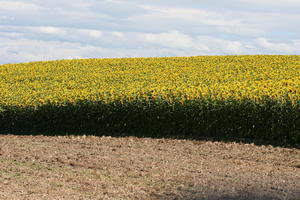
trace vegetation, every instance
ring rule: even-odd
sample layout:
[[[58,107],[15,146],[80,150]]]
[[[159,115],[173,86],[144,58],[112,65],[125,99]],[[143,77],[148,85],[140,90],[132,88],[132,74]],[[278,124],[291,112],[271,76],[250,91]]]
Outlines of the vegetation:
[[[28,133],[66,134],[123,135],[162,137],[197,138],[209,137],[220,138],[242,138],[294,145],[300,143],[300,56],[210,56],[188,57],[153,58],[91,59],[55,61],[0,65],[0,132],[5,133],[9,132]]]

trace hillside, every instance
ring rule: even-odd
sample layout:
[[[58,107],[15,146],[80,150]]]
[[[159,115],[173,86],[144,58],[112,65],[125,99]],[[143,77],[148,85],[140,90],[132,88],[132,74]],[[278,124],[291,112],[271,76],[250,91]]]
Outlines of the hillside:
[[[33,134],[37,133],[50,134],[86,134],[122,136],[126,135],[158,137],[191,138],[206,138],[240,139],[267,143],[293,145],[300,144],[300,56],[258,55],[260,56],[209,56],[187,57],[153,58],[92,59],[54,61],[0,65],[0,133]]]

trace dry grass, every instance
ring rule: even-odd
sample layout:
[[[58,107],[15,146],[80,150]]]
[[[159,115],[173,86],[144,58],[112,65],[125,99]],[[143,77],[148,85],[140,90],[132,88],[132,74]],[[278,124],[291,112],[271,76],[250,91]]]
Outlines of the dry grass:
[[[131,137],[121,138],[83,136],[79,137],[72,136],[66,137],[25,136],[1,135],[0,140],[0,199],[115,199],[180,199],[184,200],[193,199],[204,199],[208,200],[219,199],[300,199],[300,149],[275,148],[270,146],[257,146],[249,144],[161,139],[135,138]]]

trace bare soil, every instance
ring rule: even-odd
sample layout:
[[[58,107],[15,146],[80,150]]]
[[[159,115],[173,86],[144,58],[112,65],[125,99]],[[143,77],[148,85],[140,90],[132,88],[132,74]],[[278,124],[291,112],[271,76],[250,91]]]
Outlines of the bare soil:
[[[147,199],[214,200],[262,199],[267,200],[275,199],[300,200],[300,150],[267,146],[258,146],[251,144],[200,141],[140,138],[129,137],[123,138],[83,136],[58,136],[54,137],[2,135],[0,139],[0,199],[75,199],[110,199],[117,200],[136,199],[140,200]]]

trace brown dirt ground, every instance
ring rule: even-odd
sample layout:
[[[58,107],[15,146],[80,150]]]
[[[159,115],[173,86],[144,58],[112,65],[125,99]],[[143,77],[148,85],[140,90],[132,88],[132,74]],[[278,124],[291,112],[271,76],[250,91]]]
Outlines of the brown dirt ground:
[[[300,200],[300,150],[267,146],[258,146],[251,144],[200,141],[139,138],[130,137],[122,138],[83,136],[58,136],[54,137],[38,136],[25,136],[3,135],[0,138],[0,199],[96,199],[139,199],[175,199],[186,200],[195,199],[212,200],[221,199],[225,200],[252,199],[262,199],[266,200],[273,199]]]

